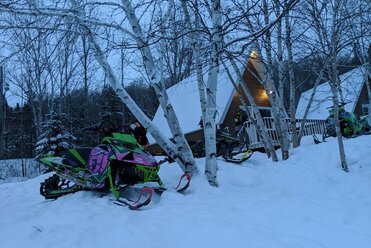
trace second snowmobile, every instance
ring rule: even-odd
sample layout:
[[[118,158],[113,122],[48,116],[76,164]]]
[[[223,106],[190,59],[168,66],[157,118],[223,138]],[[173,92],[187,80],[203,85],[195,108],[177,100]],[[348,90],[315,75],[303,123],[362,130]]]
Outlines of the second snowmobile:
[[[348,103],[342,103],[338,105],[339,120],[340,124],[340,128],[342,136],[347,138],[350,137],[354,137],[363,134],[370,132],[370,127],[366,121],[362,121],[359,117],[354,114],[350,112],[345,111],[344,106]],[[334,106],[328,108],[329,114],[328,118],[326,120],[326,130],[322,138],[324,142],[327,137],[336,137],[335,125],[334,114]]]

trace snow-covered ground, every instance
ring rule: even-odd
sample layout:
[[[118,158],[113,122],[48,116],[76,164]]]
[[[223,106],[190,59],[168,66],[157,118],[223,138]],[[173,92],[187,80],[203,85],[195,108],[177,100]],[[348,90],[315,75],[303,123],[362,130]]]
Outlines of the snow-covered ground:
[[[218,248],[238,247],[261,248],[340,248],[344,247],[371,248],[371,135],[345,140],[346,151],[350,169],[349,173],[343,172],[340,167],[335,139],[330,139],[325,143],[313,145],[310,137],[304,139],[304,143],[300,148],[291,150],[291,158],[287,161],[272,163],[262,154],[256,153],[242,165],[229,164],[219,160],[218,177],[220,188],[210,188],[202,173],[193,178],[192,184],[186,195],[178,194],[170,191],[163,193],[162,197],[140,211],[133,211],[110,203],[107,196],[102,197],[92,192],[81,192],[60,198],[55,201],[46,201],[39,194],[39,183],[51,174],[17,183],[8,183],[0,185],[0,248],[28,247],[67,247],[174,248],[207,247]],[[175,164],[163,164],[160,175],[167,184],[175,184],[181,171]],[[201,172],[205,168],[201,158],[198,162]]]

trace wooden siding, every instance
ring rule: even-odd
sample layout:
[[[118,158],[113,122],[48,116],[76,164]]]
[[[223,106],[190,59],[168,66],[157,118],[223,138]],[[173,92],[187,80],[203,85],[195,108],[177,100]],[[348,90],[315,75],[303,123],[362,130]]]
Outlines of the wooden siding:
[[[271,107],[271,104],[264,88],[259,82],[254,75],[253,76],[247,68],[243,74],[244,80],[254,99],[256,103],[259,107]],[[235,91],[233,97],[231,104],[228,106],[228,110],[224,120],[222,124],[221,123],[221,128],[228,127],[232,135],[236,136],[235,128],[234,119],[239,109],[242,104],[239,98],[237,91]],[[243,90],[241,85],[238,86],[239,90],[242,94],[243,99],[245,100],[248,106],[251,106]],[[257,76],[258,73],[252,65],[250,61],[248,64],[250,70],[254,72]]]
[[[203,136],[203,130],[201,129],[185,134],[186,140],[190,143],[192,143],[202,138]],[[152,154],[164,154],[164,152],[160,146],[156,143],[148,146],[147,150]],[[172,141],[174,141],[173,139]]]
[[[361,116],[363,115],[362,108],[362,104],[368,104],[368,95],[366,83],[365,85],[364,83],[360,94],[358,100],[357,98],[357,103],[355,108],[354,110],[354,114],[359,115],[357,116]]]

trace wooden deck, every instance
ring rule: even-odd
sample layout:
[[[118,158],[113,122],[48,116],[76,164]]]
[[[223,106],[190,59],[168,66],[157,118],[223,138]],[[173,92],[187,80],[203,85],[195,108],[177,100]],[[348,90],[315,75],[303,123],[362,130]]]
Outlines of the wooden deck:
[[[258,133],[255,127],[251,121],[246,121],[238,133],[238,137],[241,143],[246,142],[248,149],[256,149],[263,148],[264,146]],[[325,131],[325,120],[321,120],[309,119],[305,123],[303,136],[307,136],[317,134],[323,134]],[[279,139],[279,135],[276,129],[274,118],[270,117],[264,117],[263,121],[267,129],[269,135],[272,141],[274,146],[280,146]],[[291,136],[292,132],[290,123],[290,119],[286,119],[287,127],[289,131],[289,135]],[[303,119],[297,119],[296,122],[297,132],[299,133],[300,126]]]

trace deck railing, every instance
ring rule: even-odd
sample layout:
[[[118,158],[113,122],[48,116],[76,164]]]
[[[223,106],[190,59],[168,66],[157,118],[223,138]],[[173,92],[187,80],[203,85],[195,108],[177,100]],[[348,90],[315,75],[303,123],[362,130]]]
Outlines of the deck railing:
[[[256,129],[252,121],[246,121],[241,129],[238,133],[238,137],[241,143],[246,143],[249,149],[255,149],[264,147],[261,138]],[[317,134],[323,134],[325,131],[325,120],[307,119],[305,122],[303,136],[307,136]],[[264,124],[267,129],[269,136],[272,141],[274,146],[280,146],[279,139],[279,134],[276,128],[275,122],[273,117],[264,117],[263,120]],[[286,127],[289,132],[290,138],[291,140],[292,131],[290,123],[290,119],[286,118]],[[299,135],[301,124],[303,120],[301,119],[296,119],[296,131]]]

